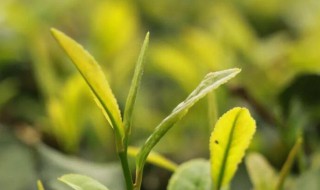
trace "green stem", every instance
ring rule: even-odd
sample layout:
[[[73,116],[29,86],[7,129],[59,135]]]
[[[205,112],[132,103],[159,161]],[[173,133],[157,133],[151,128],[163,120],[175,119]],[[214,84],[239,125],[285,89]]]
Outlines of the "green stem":
[[[127,157],[127,152],[125,151],[121,152],[118,153],[118,154],[121,161],[122,168],[126,184],[127,190],[133,190],[133,183],[131,173],[128,162]]]
[[[276,190],[282,190],[283,188],[284,183],[285,179],[287,176],[293,164],[295,158],[297,154],[300,149],[301,145],[303,141],[302,138],[298,138],[290,152],[280,172],[279,179],[276,188]]]
[[[137,167],[136,173],[136,177],[134,186],[134,190],[140,190],[142,182],[143,172],[143,168],[139,169]]]

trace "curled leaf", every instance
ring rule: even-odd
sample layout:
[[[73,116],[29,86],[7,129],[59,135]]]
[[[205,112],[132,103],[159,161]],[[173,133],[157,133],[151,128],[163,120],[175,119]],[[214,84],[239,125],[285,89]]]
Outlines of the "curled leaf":
[[[137,156],[136,163],[136,184],[138,188],[140,188],[142,177],[144,165],[147,158],[149,154],[152,149],[160,140],[181,118],[185,116],[190,108],[197,102],[204,97],[210,92],[225,83],[229,80],[237,75],[241,70],[237,68],[233,68],[235,69],[230,69],[211,73],[207,74],[204,78],[192,93],[172,111],[170,115],[165,118],[156,128],[147,140],[140,150]]]
[[[155,130],[150,136],[139,152],[136,163],[138,169],[142,169],[145,161],[152,148],[154,147],[167,132],[171,128],[183,117],[194,104],[205,96],[210,92],[228,81],[232,78],[236,76],[241,70],[237,68],[233,68],[235,69],[230,69],[211,73],[207,74],[204,78],[192,93],[172,111],[170,115],[165,118],[156,128]]]

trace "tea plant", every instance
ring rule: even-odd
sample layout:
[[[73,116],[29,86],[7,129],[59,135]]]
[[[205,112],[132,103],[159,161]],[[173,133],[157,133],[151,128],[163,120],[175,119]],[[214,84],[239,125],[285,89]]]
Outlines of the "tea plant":
[[[100,67],[91,55],[72,39],[56,29],[51,29],[52,34],[71,59],[92,91],[94,98],[104,114],[107,120],[112,127],[114,132],[116,148],[121,163],[126,185],[128,190],[139,190],[141,187],[144,166],[148,158],[161,166],[169,165],[175,172],[169,183],[168,189],[174,190],[181,189],[212,189],[219,190],[228,186],[229,183],[236,171],[238,165],[241,161],[255,131],[255,122],[246,108],[234,108],[223,115],[218,121],[211,135],[209,147],[211,152],[210,161],[204,160],[193,160],[187,163],[183,164],[177,168],[165,159],[161,159],[160,155],[150,154],[153,148],[170,129],[183,117],[194,104],[209,93],[235,76],[240,72],[240,69],[230,69],[207,74],[200,83],[185,100],[176,106],[170,114],[156,127],[154,131],[139,150],[129,146],[129,138],[132,126],[132,117],[134,110],[134,106],[140,83],[143,71],[143,58],[149,42],[149,33],[146,35],[136,66],[124,113],[122,118],[117,101]],[[88,177],[76,174],[69,174],[63,176],[59,179],[74,189],[79,190],[99,189],[105,190],[108,189],[98,182]],[[130,154],[136,154],[136,169],[134,182],[131,174],[131,170],[128,163],[128,149]],[[43,188],[39,182],[39,189]],[[208,168],[211,164],[211,173]]]

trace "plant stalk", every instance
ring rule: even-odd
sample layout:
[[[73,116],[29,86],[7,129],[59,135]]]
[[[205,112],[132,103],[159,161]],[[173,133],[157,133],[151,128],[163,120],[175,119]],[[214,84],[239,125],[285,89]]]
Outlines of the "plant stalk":
[[[127,190],[133,190],[133,183],[131,173],[128,162],[127,155],[127,151],[123,151],[118,153],[121,163],[124,176],[126,184]]]
[[[284,183],[285,179],[289,173],[292,166],[295,158],[298,153],[299,149],[300,150],[303,140],[300,136],[300,138],[298,138],[290,152],[281,170],[279,175],[279,179],[276,188],[276,190],[282,190],[283,188]]]
[[[143,167],[142,169],[138,169],[137,167],[136,174],[135,182],[134,186],[134,190],[140,190],[141,188],[143,173]]]

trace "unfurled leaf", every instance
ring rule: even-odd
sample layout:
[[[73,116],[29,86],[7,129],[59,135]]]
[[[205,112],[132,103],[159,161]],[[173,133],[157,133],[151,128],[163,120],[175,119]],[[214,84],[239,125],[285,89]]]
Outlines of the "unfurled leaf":
[[[166,169],[173,172],[177,169],[178,165],[175,163],[166,158],[158,153],[154,152],[150,152],[150,153],[147,158],[147,162],[149,162],[153,164]],[[135,157],[138,153],[139,152],[139,148],[129,146],[127,152],[128,150],[128,155],[133,156]]]
[[[219,190],[223,186],[228,184],[234,175],[237,169],[238,165],[241,161],[245,153],[245,151],[248,147],[256,129],[255,121],[254,120],[247,109],[237,107],[229,111],[219,118],[211,135],[210,140],[210,150],[211,154],[210,158],[211,162],[211,172],[214,184],[215,189]]]
[[[210,177],[210,165],[209,161],[201,159],[195,159],[197,160],[192,160],[185,163],[180,166],[179,167],[173,175],[169,181],[168,190],[210,190],[212,185],[212,181]]]
[[[275,183],[277,179],[277,174],[274,169],[262,155],[258,153],[250,153],[246,158],[246,164],[250,179],[251,179],[251,183],[253,184],[253,189],[256,190],[273,190],[275,187]]]
[[[120,136],[123,140],[124,136],[124,128],[122,122],[120,111],[116,100],[102,70],[93,57],[79,44],[72,39],[61,32],[55,29],[51,29],[51,32],[58,42],[68,55],[79,71],[87,83],[100,104],[106,113],[107,119],[116,132],[116,135]]]
[[[147,157],[151,150],[167,132],[170,128],[182,118],[195,103],[205,96],[210,92],[226,82],[237,75],[241,70],[236,68],[234,69],[230,69],[217,72],[213,72],[206,75],[205,77],[193,92],[171,112],[171,114],[164,119],[156,128],[155,130],[148,139],[141,149],[137,157],[136,164],[138,170],[142,170],[144,164]]]
[[[68,174],[59,178],[59,180],[63,182],[74,189],[75,190],[109,190],[105,186],[93,179],[89,177],[77,174]]]
[[[129,92],[126,103],[126,105],[124,113],[124,125],[127,131],[130,132],[131,128],[131,123],[134,105],[135,103],[137,93],[140,86],[140,83],[143,72],[143,60],[145,53],[146,50],[148,46],[149,40],[149,31],[146,35],[144,42],[139,55],[134,74]]]

